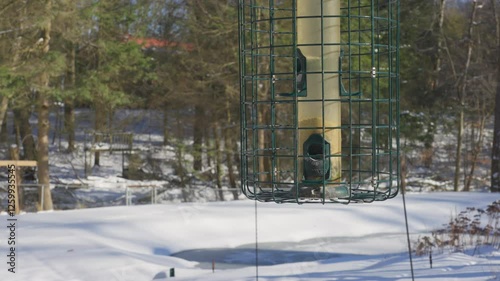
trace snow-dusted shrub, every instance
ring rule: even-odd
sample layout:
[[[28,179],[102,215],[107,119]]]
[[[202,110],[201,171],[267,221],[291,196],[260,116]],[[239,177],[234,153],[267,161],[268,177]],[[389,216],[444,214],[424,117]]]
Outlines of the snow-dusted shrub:
[[[432,232],[432,237],[427,236],[421,237],[416,241],[415,252],[418,255],[426,255],[431,253],[434,248],[441,251],[448,250],[455,251],[463,251],[467,248],[472,248],[484,245],[489,245],[500,249],[500,199],[492,203],[485,209],[470,207],[451,218],[449,223],[444,225],[442,228]]]

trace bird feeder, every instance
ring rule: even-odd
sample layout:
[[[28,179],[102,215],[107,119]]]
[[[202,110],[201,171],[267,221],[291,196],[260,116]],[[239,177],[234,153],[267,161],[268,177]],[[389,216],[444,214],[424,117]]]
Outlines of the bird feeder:
[[[243,193],[250,199],[283,203],[341,203],[382,201],[396,196],[400,186],[399,99],[399,0],[239,0],[241,115],[241,176]]]

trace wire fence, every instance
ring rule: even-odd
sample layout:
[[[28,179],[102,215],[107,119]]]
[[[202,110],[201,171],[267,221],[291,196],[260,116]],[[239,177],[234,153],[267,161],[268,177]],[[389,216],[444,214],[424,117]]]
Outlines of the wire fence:
[[[241,194],[241,190],[228,188],[220,189],[209,187],[188,187],[184,188],[172,187],[160,184],[121,184],[119,183],[112,187],[108,185],[104,188],[91,187],[85,184],[55,184],[51,185],[51,194],[54,210],[66,210],[105,207],[120,206],[146,205],[153,204],[167,204],[189,202],[207,202],[239,200],[244,198]],[[46,186],[38,184],[21,184],[19,187],[19,202],[21,210],[25,212],[38,212],[38,206],[42,205],[46,199],[43,190]],[[6,182],[0,185],[0,211],[3,212],[7,211],[8,202],[8,186]]]

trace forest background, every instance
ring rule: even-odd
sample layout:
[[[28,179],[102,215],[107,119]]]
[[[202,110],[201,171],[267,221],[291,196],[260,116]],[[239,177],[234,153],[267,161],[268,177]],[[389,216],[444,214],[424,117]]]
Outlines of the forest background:
[[[97,132],[123,130],[113,126],[113,112],[124,109],[146,109],[160,112],[164,127],[163,144],[175,147],[176,172],[183,182],[187,175],[215,181],[219,189],[224,181],[232,188],[238,188],[239,142],[239,113],[238,16],[237,1],[232,0],[0,0],[0,143],[6,148],[15,143],[20,149],[20,159],[38,160],[37,177],[41,185],[50,185],[49,154],[51,131],[65,140],[64,152],[70,154],[80,148],[77,144],[77,132],[82,129],[75,124],[75,111],[80,108],[91,109],[95,115],[93,127]],[[492,0],[461,1],[457,0],[403,0],[401,4],[401,129],[405,159],[403,173],[416,167],[432,171],[436,166],[437,134],[453,136],[452,141],[446,143],[453,165],[449,173],[440,173],[437,177],[449,177],[455,191],[466,191],[485,186],[493,192],[500,192],[500,66],[500,1]],[[48,117],[58,111],[64,105],[63,126],[55,130]],[[50,191],[47,187],[42,209],[52,209]],[[13,131],[9,131],[6,116],[10,112],[14,115]],[[488,173],[477,176],[477,165],[488,166]],[[184,154],[192,154],[193,160],[187,164],[184,160]],[[9,159],[9,149],[4,149],[2,159]],[[187,143],[185,126],[192,129]],[[36,126],[30,122],[34,115],[37,121]],[[100,163],[96,154],[95,165]]]

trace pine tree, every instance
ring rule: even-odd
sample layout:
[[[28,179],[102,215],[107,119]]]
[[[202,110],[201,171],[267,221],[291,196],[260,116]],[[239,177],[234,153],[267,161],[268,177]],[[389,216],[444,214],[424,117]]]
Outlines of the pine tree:
[[[181,61],[187,71],[186,75],[191,82],[186,90],[190,92],[193,97],[192,104],[195,109],[193,139],[193,154],[196,155],[193,169],[201,170],[202,138],[215,138],[214,157],[216,161],[216,181],[218,189],[222,187],[220,166],[224,154],[229,165],[233,164],[231,151],[235,148],[231,143],[235,141],[227,137],[225,143],[221,140],[226,133],[220,133],[229,130],[235,130],[237,118],[231,118],[239,108],[238,60],[238,28],[236,24],[237,20],[237,6],[235,2],[225,2],[212,0],[200,2],[200,1],[187,1],[186,37],[189,42],[193,44],[193,52],[185,53]],[[212,135],[205,135],[206,127],[211,127]],[[229,182],[235,184],[234,179]],[[236,134],[230,134],[233,138]]]
[[[133,104],[134,100],[132,91],[136,85],[146,78],[146,74],[150,67],[150,61],[142,50],[140,45],[135,42],[127,40],[129,34],[137,29],[134,23],[136,15],[135,10],[141,7],[140,4],[129,1],[116,0],[93,2],[83,10],[83,14],[91,32],[85,35],[88,43],[81,48],[78,59],[82,66],[78,80],[78,90],[94,106],[95,118],[94,130],[99,131],[113,130],[111,122],[114,112],[118,108],[125,105]],[[99,165],[99,153],[97,151],[94,165]]]

